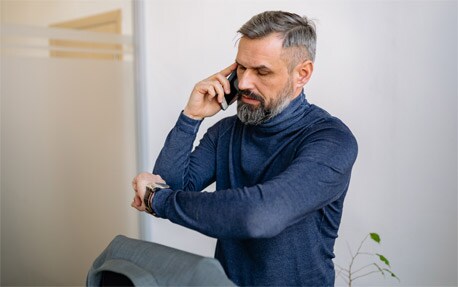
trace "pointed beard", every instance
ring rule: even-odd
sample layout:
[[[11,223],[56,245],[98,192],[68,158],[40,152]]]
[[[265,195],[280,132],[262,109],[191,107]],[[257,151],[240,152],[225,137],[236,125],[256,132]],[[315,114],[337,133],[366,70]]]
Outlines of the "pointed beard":
[[[240,120],[245,124],[250,125],[258,125],[263,123],[269,120],[279,114],[288,106],[291,101],[291,97],[293,92],[293,88],[292,81],[289,80],[269,107],[266,107],[265,100],[263,97],[248,90],[240,90],[240,96],[244,95],[248,97],[259,101],[259,105],[256,106],[242,102],[239,98],[237,105],[237,115]]]

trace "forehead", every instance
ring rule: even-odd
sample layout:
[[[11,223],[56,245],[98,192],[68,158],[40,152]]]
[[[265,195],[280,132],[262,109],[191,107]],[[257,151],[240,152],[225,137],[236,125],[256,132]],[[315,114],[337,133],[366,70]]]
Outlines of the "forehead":
[[[283,40],[278,34],[272,34],[265,37],[258,39],[251,39],[244,37],[241,38],[239,42],[237,57],[236,59],[238,63],[248,68],[263,66],[274,69],[275,68],[279,68],[279,66],[285,65],[281,57]]]

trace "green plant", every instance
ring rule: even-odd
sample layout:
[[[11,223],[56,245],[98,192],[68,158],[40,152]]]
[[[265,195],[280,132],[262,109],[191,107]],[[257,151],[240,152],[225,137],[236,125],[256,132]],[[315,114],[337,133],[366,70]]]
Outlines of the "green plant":
[[[362,249],[364,244],[369,237],[374,241],[380,244],[381,240],[380,236],[376,233],[369,233],[361,242],[355,254],[352,253],[352,252],[349,246],[348,248],[351,255],[351,260],[347,268],[342,267],[336,264],[337,270],[338,271],[336,275],[342,278],[349,287],[351,287],[354,281],[361,278],[375,273],[379,273],[386,277],[387,272],[391,277],[395,277],[399,282],[401,280],[392,272],[389,260],[384,256],[378,253],[363,252]],[[356,260],[359,255],[364,255],[372,257],[376,257],[384,264],[383,267],[375,262],[365,265],[361,267],[356,267]]]

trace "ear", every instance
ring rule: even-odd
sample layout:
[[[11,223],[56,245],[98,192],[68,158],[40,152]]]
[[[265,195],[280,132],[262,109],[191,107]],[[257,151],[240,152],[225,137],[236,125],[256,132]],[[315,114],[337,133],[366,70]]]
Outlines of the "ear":
[[[309,60],[307,60],[297,65],[294,70],[295,78],[295,87],[298,88],[302,88],[310,79],[312,75],[314,66],[313,62]]]

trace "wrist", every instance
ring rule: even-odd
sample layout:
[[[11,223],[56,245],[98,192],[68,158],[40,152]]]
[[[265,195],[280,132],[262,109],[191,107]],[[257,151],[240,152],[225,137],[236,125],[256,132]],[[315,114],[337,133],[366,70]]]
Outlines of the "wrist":
[[[204,117],[195,115],[189,112],[187,108],[186,107],[183,111],[183,114],[188,117],[194,120],[196,120],[200,121],[204,119]]]
[[[162,183],[151,183],[146,187],[146,191],[143,199],[145,206],[145,211],[150,214],[156,217],[158,217],[157,213],[154,211],[153,206],[153,201],[156,193],[160,190],[169,188],[168,184]]]

